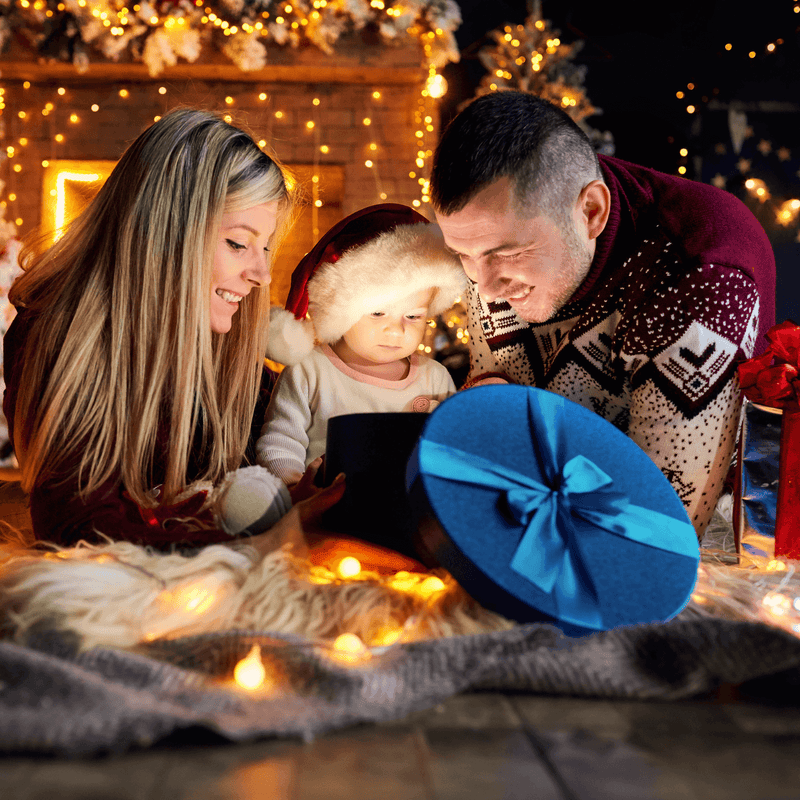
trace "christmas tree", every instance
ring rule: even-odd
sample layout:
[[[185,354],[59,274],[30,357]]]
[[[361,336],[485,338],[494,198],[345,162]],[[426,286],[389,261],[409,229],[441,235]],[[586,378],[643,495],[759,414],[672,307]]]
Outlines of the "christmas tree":
[[[585,118],[602,112],[589,101],[584,86],[586,67],[573,62],[583,45],[580,41],[569,44],[562,42],[559,31],[552,28],[549,22],[542,18],[540,0],[531,0],[529,15],[523,25],[508,25],[489,33],[495,43],[480,50],[479,59],[487,71],[476,91],[477,96],[497,91],[516,90],[531,93],[562,108],[589,135],[598,151],[613,155],[613,138],[609,132],[602,132],[592,129],[584,122]]]

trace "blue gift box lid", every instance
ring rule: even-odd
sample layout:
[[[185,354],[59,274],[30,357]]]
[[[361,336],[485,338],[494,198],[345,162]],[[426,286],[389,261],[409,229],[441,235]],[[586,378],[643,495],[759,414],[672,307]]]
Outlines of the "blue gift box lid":
[[[567,399],[539,389],[517,386],[485,386],[458,393],[441,404],[430,416],[408,464],[407,483],[414,505],[439,523],[419,526],[424,548],[483,605],[517,621],[550,620],[572,634],[669,619],[686,605],[696,580],[699,555],[697,536],[679,497],[657,466],[633,441],[600,416]]]

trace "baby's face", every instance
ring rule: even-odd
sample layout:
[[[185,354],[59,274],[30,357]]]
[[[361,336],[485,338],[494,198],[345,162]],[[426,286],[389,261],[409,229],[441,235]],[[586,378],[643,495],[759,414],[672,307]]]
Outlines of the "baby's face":
[[[428,317],[428,308],[433,295],[434,289],[425,289],[388,303],[383,303],[371,313],[366,314],[344,334],[343,341],[345,346],[340,355],[346,363],[354,363],[354,359],[360,359],[369,364],[384,364],[404,359],[416,351],[424,336]]]

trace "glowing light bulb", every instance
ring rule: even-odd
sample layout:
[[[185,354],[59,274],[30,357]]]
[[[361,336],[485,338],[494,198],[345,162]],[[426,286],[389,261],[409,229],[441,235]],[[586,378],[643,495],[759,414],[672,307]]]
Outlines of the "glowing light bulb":
[[[439,578],[435,576],[431,576],[422,581],[416,589],[417,592],[427,598],[446,589],[444,582]]]
[[[261,659],[261,655],[260,646],[254,644],[247,656],[239,661],[234,668],[234,679],[238,685],[251,691],[262,687],[266,681],[266,671]]]
[[[333,643],[333,647],[339,654],[353,656],[363,655],[367,652],[364,644],[357,635],[350,633],[343,633],[337,637]]]
[[[403,631],[402,628],[396,627],[391,628],[383,628],[376,631],[371,638],[371,645],[374,647],[383,647],[393,644],[398,641],[401,636]]]
[[[448,87],[447,80],[441,75],[436,73],[428,77],[426,84],[426,89],[429,96],[435,99],[441,98],[446,94]]]
[[[770,592],[762,599],[762,604],[767,611],[771,614],[778,617],[785,616],[791,609],[792,605],[792,601],[784,595],[777,592]]]
[[[358,575],[361,571],[361,563],[354,557],[350,556],[346,556],[337,564],[337,571],[340,577],[345,578],[350,578]]]

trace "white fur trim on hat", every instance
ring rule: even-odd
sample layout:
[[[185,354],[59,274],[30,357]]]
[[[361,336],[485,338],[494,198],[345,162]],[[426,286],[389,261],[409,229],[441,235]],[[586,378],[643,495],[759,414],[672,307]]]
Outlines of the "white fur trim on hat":
[[[337,342],[365,314],[380,310],[380,306],[426,288],[436,289],[428,313],[432,317],[446,311],[465,290],[465,276],[459,259],[445,250],[442,233],[437,225],[424,223],[398,226],[377,236],[365,244],[346,251],[337,261],[320,264],[308,282],[309,312],[318,340],[325,343]]]
[[[314,328],[308,320],[297,320],[293,313],[279,306],[273,306],[270,310],[269,337],[266,356],[271,359],[283,365],[290,365],[298,363],[310,354],[314,346]]]

